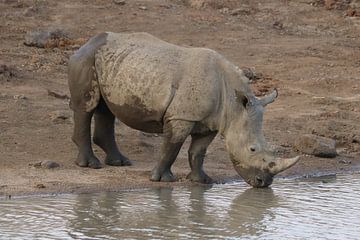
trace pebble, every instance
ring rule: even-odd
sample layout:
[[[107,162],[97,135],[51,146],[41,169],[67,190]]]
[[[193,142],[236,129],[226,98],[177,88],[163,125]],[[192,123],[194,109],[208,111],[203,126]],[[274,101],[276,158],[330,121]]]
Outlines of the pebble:
[[[243,8],[238,8],[230,11],[230,15],[234,16],[241,15],[249,15],[251,13],[251,9],[246,7],[241,7]]]
[[[118,5],[125,5],[126,3],[126,1],[124,0],[113,0],[114,3]]]
[[[71,116],[70,112],[69,111],[65,111],[57,110],[58,111],[54,111],[49,114],[49,117],[51,121],[56,122],[56,123],[61,122],[70,118]]]
[[[38,188],[46,188],[44,184],[40,183],[38,185],[37,183],[35,187]]]
[[[57,162],[46,160],[47,161],[42,161],[41,163],[41,167],[47,169],[52,169],[60,167],[60,166]]]
[[[348,160],[342,159],[338,161],[340,162],[338,163],[341,163],[347,165],[351,164],[352,162]]]
[[[49,96],[50,96],[61,99],[70,99],[70,98],[67,94],[56,92],[51,90],[47,90]]]
[[[60,167],[60,166],[61,165],[56,162],[48,160],[44,160],[46,161],[42,161],[34,163],[30,163],[29,166],[33,166],[33,167],[37,168],[52,169]]]
[[[21,94],[17,95],[15,95],[12,97],[16,100],[23,100],[27,99],[27,97]]]

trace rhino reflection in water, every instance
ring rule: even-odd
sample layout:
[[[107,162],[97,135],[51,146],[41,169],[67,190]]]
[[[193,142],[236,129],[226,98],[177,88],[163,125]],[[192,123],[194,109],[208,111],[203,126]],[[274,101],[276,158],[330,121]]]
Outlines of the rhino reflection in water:
[[[209,184],[211,178],[203,171],[203,162],[207,148],[218,132],[225,137],[226,146],[235,168],[245,181],[255,187],[265,187],[271,185],[274,175],[290,167],[298,161],[298,157],[287,159],[276,158],[268,148],[262,132],[262,127],[264,107],[277,97],[276,91],[261,99],[256,98],[249,86],[244,73],[218,53],[210,49],[181,47],[163,41],[145,33],[118,34],[114,33],[101,33],[91,39],[69,59],[69,85],[71,96],[71,107],[74,112],[75,123],[73,140],[78,147],[79,152],[76,162],[81,167],[100,168],[100,162],[93,153],[91,142],[90,125],[93,114],[95,119],[95,125],[93,141],[105,151],[106,155],[105,163],[109,165],[124,166],[132,164],[118,149],[114,135],[114,120],[115,116],[125,124],[135,129],[152,133],[164,133],[164,140],[160,158],[150,177],[151,181],[176,181],[171,168],[186,138],[191,135],[192,141],[188,152],[191,171],[188,176],[190,180]]]

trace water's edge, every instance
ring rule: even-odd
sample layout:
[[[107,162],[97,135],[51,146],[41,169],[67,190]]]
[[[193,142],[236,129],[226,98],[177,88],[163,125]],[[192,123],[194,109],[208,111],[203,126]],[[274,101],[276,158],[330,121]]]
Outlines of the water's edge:
[[[13,194],[9,195],[0,193],[0,200],[21,199],[32,197],[54,197],[70,195],[77,194],[85,194],[108,193],[116,193],[123,192],[138,191],[152,189],[162,187],[169,187],[174,188],[196,186],[203,186],[210,185],[208,186],[218,185],[238,183],[245,183],[242,179],[227,178],[220,182],[209,184],[204,184],[189,182],[181,182],[165,183],[160,186],[147,185],[141,186],[121,187],[117,189],[107,190],[106,191],[98,189],[78,189],[70,191],[64,191],[44,193],[38,193],[38,192],[22,194]],[[346,171],[330,171],[316,172],[298,175],[282,176],[277,176],[274,178],[274,182],[272,186],[278,181],[282,182],[283,181],[302,180],[306,179],[310,180],[314,180],[324,178],[336,178],[336,176],[351,175],[356,174],[360,174],[360,165]]]

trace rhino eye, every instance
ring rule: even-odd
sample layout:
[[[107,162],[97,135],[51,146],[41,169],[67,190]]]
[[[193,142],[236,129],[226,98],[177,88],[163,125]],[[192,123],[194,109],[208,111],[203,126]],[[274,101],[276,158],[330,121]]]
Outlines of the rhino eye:
[[[251,146],[250,149],[251,152],[255,152],[256,150],[257,149],[253,146]]]

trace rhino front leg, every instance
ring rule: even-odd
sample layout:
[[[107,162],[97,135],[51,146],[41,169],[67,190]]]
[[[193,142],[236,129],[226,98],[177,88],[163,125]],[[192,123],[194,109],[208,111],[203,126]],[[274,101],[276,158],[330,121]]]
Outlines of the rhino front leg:
[[[191,132],[194,126],[194,123],[185,121],[178,120],[174,120],[167,123],[164,127],[164,140],[161,151],[161,155],[160,160],[157,165],[153,170],[150,179],[152,181],[158,181],[169,182],[177,180],[171,171],[171,167],[175,160],[184,142],[187,137]]]
[[[77,146],[79,151],[78,156],[75,162],[78,166],[83,167],[88,167],[96,169],[101,168],[101,164],[99,160],[95,156],[91,144],[91,119],[93,115],[93,112],[74,111],[74,131],[72,139]]]
[[[213,180],[204,172],[203,167],[203,163],[205,156],[207,148],[214,138],[216,136],[217,132],[211,132],[207,134],[192,134],[192,139],[190,147],[188,153],[189,163],[191,168],[191,172],[188,174],[187,178],[191,180],[192,181],[209,184],[213,182]]]
[[[100,147],[106,153],[105,164],[113,166],[128,166],[132,165],[130,161],[123,155],[122,155],[117,146],[115,139],[115,132],[114,127],[115,117],[108,108],[103,100],[101,100],[95,111],[95,127],[93,139],[94,143]]]

